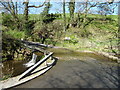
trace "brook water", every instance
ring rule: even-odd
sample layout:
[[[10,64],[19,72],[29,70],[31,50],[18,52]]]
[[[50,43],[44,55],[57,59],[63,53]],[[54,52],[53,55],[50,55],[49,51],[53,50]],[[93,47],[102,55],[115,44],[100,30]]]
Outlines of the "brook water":
[[[115,64],[115,62],[113,62],[106,57],[91,53],[82,52],[74,51],[68,49],[60,48],[50,48],[46,50],[54,52],[54,56],[58,58],[58,60],[64,61],[67,60],[77,60],[86,61],[90,62],[91,60],[93,61],[97,61],[98,63],[98,61],[109,64]],[[4,61],[2,69],[0,77],[1,76],[9,75],[13,77],[14,76],[16,76],[24,72],[27,68],[24,64],[25,64],[31,60],[10,60],[5,62]],[[43,56],[43,54],[39,52],[34,53],[37,54],[39,56]]]

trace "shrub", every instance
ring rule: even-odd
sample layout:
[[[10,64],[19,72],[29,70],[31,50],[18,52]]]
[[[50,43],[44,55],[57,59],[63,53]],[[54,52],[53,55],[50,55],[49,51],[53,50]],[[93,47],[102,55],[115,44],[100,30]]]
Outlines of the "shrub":
[[[14,30],[10,30],[6,32],[5,33],[5,34],[16,39],[20,39],[23,38],[24,39],[26,35],[25,36],[25,31],[20,31]]]
[[[51,23],[49,23],[47,24],[41,21],[36,22],[35,27],[34,25],[34,29],[32,33],[33,33],[33,39],[41,42],[42,43],[54,42],[55,41],[52,39],[56,38],[60,37],[60,36],[62,32],[62,28],[63,26],[60,20],[56,20]]]
[[[13,28],[14,24],[13,19],[12,21],[12,16],[9,14],[2,14],[2,25],[12,28]]]
[[[54,20],[52,23],[53,29],[55,33],[55,38],[60,39],[61,36],[63,32],[63,21],[61,20]]]

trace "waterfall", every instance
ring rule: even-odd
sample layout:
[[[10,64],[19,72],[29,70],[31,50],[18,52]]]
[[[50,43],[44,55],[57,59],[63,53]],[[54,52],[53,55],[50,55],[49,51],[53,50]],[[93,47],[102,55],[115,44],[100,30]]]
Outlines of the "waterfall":
[[[29,62],[24,65],[27,67],[29,67],[35,64],[36,62],[37,55],[33,53],[32,58]]]

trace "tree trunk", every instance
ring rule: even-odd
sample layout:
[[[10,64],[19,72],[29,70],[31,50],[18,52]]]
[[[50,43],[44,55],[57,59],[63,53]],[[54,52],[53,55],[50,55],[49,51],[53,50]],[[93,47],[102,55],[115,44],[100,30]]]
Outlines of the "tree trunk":
[[[42,43],[43,45],[46,39],[44,36],[42,39]]]
[[[24,12],[24,19],[25,17],[24,27],[26,31],[27,35],[30,35],[31,33],[29,29],[27,28],[29,28],[28,25],[28,10],[29,6],[28,8],[29,1],[27,0],[25,1],[27,2],[24,2],[25,7]]]
[[[118,27],[118,50],[119,50],[119,52],[118,53],[120,54],[120,4],[118,5],[118,25],[119,27]],[[119,58],[120,58],[120,55]],[[120,2],[119,2],[120,3]]]
[[[64,31],[66,31],[66,19],[65,6],[65,0],[63,0],[63,12],[64,24]]]
[[[74,21],[74,16],[75,4],[75,0],[70,0],[69,5],[70,18],[70,22]]]
[[[24,2],[25,6],[24,14],[25,16],[25,21],[28,22],[28,6],[29,2]],[[28,1],[29,0],[27,0],[27,1]]]
[[[85,6],[85,11],[84,15],[82,28],[85,28],[86,18],[87,20],[88,8],[88,0],[87,0]]]
[[[16,10],[15,11],[17,15],[18,13],[18,6],[16,5],[18,5],[16,1],[15,4]]]
[[[81,23],[80,20],[80,13],[78,11],[77,19],[78,17],[77,24],[78,29],[79,28]]]

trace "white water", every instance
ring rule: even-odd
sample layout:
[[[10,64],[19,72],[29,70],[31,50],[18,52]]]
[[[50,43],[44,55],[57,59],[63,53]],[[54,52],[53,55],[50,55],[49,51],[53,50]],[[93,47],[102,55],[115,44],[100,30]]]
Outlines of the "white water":
[[[29,62],[24,65],[27,67],[29,67],[35,64],[36,62],[37,55],[33,53],[32,58]]]

